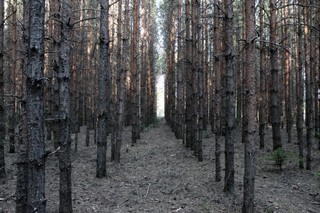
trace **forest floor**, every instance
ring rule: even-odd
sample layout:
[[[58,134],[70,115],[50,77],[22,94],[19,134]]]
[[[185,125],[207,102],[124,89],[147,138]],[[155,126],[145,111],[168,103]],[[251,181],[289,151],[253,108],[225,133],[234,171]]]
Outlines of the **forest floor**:
[[[156,213],[178,212],[183,213],[204,213],[241,212],[243,188],[244,152],[240,134],[237,134],[237,141],[235,145],[235,195],[230,195],[223,193],[223,182],[215,182],[214,136],[207,131],[203,142],[204,154],[204,162],[198,162],[192,151],[185,148],[180,140],[176,140],[174,135],[164,121],[160,121],[141,132],[141,138],[135,146],[130,146],[130,128],[125,128],[121,161],[120,165],[108,160],[107,167],[108,177],[101,179],[95,178],[96,156],[96,147],[92,142],[89,147],[84,146],[85,128],[81,130],[79,149],[77,153],[73,152],[72,157],[73,161],[72,166],[73,206],[74,212],[103,213],[151,212]],[[320,152],[313,149],[313,171],[298,170],[298,160],[294,157],[286,162],[281,172],[269,159],[271,147],[271,128],[266,133],[266,150],[257,150],[257,166],[255,186],[255,200],[256,212],[279,213],[289,213],[320,212],[320,187],[315,175],[316,171],[320,171]],[[0,184],[0,212],[14,212],[15,202],[15,179],[16,169],[14,163],[17,154],[7,154],[6,158],[7,168],[7,180]],[[47,159],[46,168],[46,184],[47,212],[58,212],[58,188],[59,184],[58,163],[56,156],[51,156]],[[293,143],[284,145],[285,149],[297,153],[296,135],[293,135]],[[53,150],[51,142],[47,142],[47,149]],[[108,147],[108,159],[110,159],[110,147]],[[93,132],[91,132],[91,141],[93,141]],[[285,141],[285,132],[283,132],[283,141]],[[225,163],[222,159],[222,168]]]

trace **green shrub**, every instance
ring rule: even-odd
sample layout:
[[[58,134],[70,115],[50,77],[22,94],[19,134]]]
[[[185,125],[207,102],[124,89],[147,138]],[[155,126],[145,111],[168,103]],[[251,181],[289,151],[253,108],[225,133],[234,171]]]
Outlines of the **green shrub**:
[[[274,151],[273,151],[271,155],[270,160],[274,162],[275,165],[279,167],[280,170],[282,170],[282,166],[283,166],[288,157],[288,153],[282,148],[279,148]]]

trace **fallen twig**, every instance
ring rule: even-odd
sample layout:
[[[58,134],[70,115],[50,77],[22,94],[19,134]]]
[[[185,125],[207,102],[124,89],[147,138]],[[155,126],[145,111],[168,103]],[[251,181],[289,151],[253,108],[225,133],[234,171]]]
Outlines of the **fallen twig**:
[[[148,183],[148,186],[147,191],[145,197],[144,201],[145,200],[146,200],[149,193],[150,188],[151,184],[152,183]]]
[[[0,201],[6,201],[13,197],[14,195],[15,197],[15,193],[14,193],[10,195],[5,198],[0,198]]]
[[[311,202],[311,204],[316,205],[320,205],[320,202]]]

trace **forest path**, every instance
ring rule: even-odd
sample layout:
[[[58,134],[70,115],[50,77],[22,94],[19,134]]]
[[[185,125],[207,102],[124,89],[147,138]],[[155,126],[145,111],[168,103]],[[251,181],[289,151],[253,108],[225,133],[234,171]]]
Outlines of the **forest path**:
[[[79,136],[79,149],[77,153],[72,150],[72,185],[73,209],[75,213],[144,213],[148,212],[159,213],[179,212],[184,213],[236,213],[241,212],[241,207],[243,188],[243,146],[240,133],[236,135],[235,152],[235,195],[226,195],[223,191],[223,181],[215,183],[214,143],[214,136],[208,131],[204,131],[203,148],[204,161],[199,163],[191,150],[184,147],[181,140],[175,139],[174,135],[163,119],[147,128],[141,133],[141,138],[135,145],[131,147],[131,127],[125,128],[123,135],[123,145],[120,165],[110,161],[110,137],[108,141],[108,156],[107,169],[108,177],[100,179],[95,178],[96,162],[96,145],[91,143],[89,147],[85,147],[85,127],[81,128]],[[255,187],[255,196],[256,212],[297,213],[311,212],[318,213],[320,208],[320,191],[314,176],[315,171],[320,171],[320,151],[314,151],[313,171],[300,171],[297,167],[297,161],[288,161],[281,172],[265,159],[270,155],[271,139],[272,135],[269,128],[266,135],[266,150],[257,150],[257,167]],[[53,155],[46,160],[46,186],[47,212],[52,213],[58,212],[59,194],[59,174],[57,158]],[[0,185],[0,198],[9,198],[4,201],[0,201],[0,212],[14,212],[15,205],[14,198],[16,180],[16,169],[13,163],[16,158],[16,154],[7,154],[6,161],[8,166],[7,173],[8,177],[6,183]],[[296,150],[296,144],[285,144],[285,149]],[[53,150],[53,142],[47,141],[47,149]],[[221,154],[222,168],[224,168],[223,154]],[[93,130],[89,134],[93,142]],[[283,132],[283,140],[285,140],[285,132]],[[225,173],[222,169],[222,178]]]
[[[73,164],[73,183],[74,187],[73,194],[75,212],[95,212],[108,212],[112,213],[119,212],[192,212],[196,213],[201,212],[228,212],[223,210],[224,204],[219,204],[222,196],[212,190],[217,190],[219,185],[214,182],[214,164],[208,160],[209,155],[204,162],[198,162],[196,157],[192,155],[192,151],[185,148],[182,144],[182,140],[176,140],[173,133],[163,120],[141,132],[141,139],[133,146],[131,146],[130,136],[130,127],[124,131],[124,138],[120,165],[109,161],[107,166],[108,172],[108,178],[102,179],[97,179],[94,177],[95,171],[95,148],[91,149],[83,147],[79,151],[78,156]],[[108,155],[111,152],[108,146]],[[89,151],[93,153],[85,153]]]

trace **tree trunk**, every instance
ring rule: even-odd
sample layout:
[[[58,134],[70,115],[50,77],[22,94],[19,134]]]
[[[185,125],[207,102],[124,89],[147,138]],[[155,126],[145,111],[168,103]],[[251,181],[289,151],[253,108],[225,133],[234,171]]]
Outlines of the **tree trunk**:
[[[108,18],[109,12],[109,0],[101,0],[100,4],[101,8],[100,21],[100,56],[99,79],[99,91],[98,114],[98,124],[97,153],[97,160],[96,177],[101,178],[106,176],[106,160],[107,138],[107,98],[112,98],[106,96],[106,89],[107,73],[109,68],[110,70],[109,63],[109,32],[109,28],[108,30],[109,24]]]
[[[285,104],[286,118],[287,124],[286,126],[288,138],[288,143],[291,143],[291,139],[292,125],[293,121],[292,120],[292,114],[291,95],[291,82],[293,78],[291,78],[290,68],[291,68],[290,60],[290,56],[288,51],[286,51],[285,54],[285,69],[285,90]],[[290,36],[289,25],[289,19],[285,19],[285,33],[288,37],[285,41],[285,46],[289,48],[290,44],[291,34]],[[285,13],[284,17],[288,17],[290,13],[290,11],[289,7],[286,7],[284,13]],[[287,5],[289,0],[285,0],[285,5]]]
[[[121,41],[121,36],[119,36],[120,41],[119,42],[119,56],[117,57],[121,57],[121,63],[119,71],[118,80],[118,94],[117,121],[116,146],[115,162],[120,162],[121,145],[122,141],[122,135],[124,123],[125,98],[126,96],[125,84],[127,67],[127,58],[128,40],[129,15],[128,17],[129,10],[129,0],[126,0],[125,3],[124,21],[123,28],[123,36]],[[121,23],[121,16],[122,1],[120,0],[119,3],[119,23]],[[121,42],[122,44],[122,56],[121,53]],[[121,31],[121,28],[118,29]]]
[[[0,179],[4,179],[6,177],[5,162],[5,152],[4,148],[5,140],[5,119],[4,98],[4,49],[4,1],[0,1],[0,52],[0,101]]]
[[[132,113],[132,144],[136,143],[140,136],[139,123],[139,103],[138,87],[139,83],[138,76],[138,53],[139,47],[138,49],[139,39],[138,35],[139,25],[139,0],[134,0],[133,3],[133,28],[132,49],[132,62],[131,85],[132,103],[131,107]]]
[[[17,15],[18,11],[17,10],[17,0],[12,1],[12,11],[10,11],[12,14],[11,21],[12,25],[11,34],[12,44],[11,57],[12,63],[10,66],[10,74],[8,75],[9,89],[9,94],[12,96],[8,98],[9,102],[8,110],[7,115],[8,113],[8,125],[9,145],[9,153],[15,153],[15,128],[16,124],[15,120],[16,110],[16,103],[15,99],[16,91],[16,76],[18,64],[17,55],[18,44],[17,35],[17,23],[18,25]]]
[[[297,62],[298,74],[297,95],[297,115],[296,122],[297,130],[297,134],[299,149],[299,168],[302,169],[304,168],[303,159],[304,154],[303,153],[304,146],[303,137],[303,106],[304,102],[303,99],[304,95],[303,76],[303,67],[302,62],[303,64],[302,43],[302,39],[303,33],[301,25],[301,10],[299,6],[298,8],[298,24],[297,22],[298,30],[296,35],[297,43],[297,54],[298,58]]]
[[[270,60],[272,80],[271,81],[271,107],[272,111],[271,112],[272,124],[273,146],[273,150],[277,150],[278,148],[282,147],[281,139],[280,126],[280,118],[279,95],[279,78],[278,57],[277,34],[277,15],[276,0],[270,0]]]
[[[18,141],[17,173],[16,194],[16,209],[15,209],[17,213],[24,213],[28,208],[28,172],[29,172],[28,168],[27,135],[27,122],[28,124],[26,113],[27,108],[26,107],[26,103],[25,101],[21,103],[21,107],[22,121],[23,125],[21,125],[21,132],[22,134]],[[23,72],[27,72],[29,70],[28,55],[27,51],[29,43],[29,28],[28,30],[29,24],[29,1],[23,0],[23,25],[24,25],[22,37],[22,47],[23,51],[21,51],[21,56],[22,60],[21,65]],[[23,76],[22,93],[23,96],[26,97],[26,86],[25,81],[27,77]]]
[[[171,128],[173,132],[176,132],[175,109],[175,83],[176,81],[175,76],[176,78],[174,66],[175,60],[175,25],[175,21],[174,12],[172,8],[174,7],[174,1],[171,0],[169,4],[169,8],[167,12],[167,20],[166,45],[166,62],[167,66],[166,83],[166,91],[167,97],[166,104],[165,109],[166,107],[166,120]]]
[[[255,95],[255,75],[256,71],[255,60],[256,55],[255,50],[255,39],[256,35],[255,28],[255,0],[245,0],[245,18],[246,42],[245,46],[246,50],[246,54],[245,58],[247,71],[246,72],[246,82],[245,86],[246,96],[246,105],[245,109],[246,122],[244,128],[247,133],[245,139],[245,158],[244,179],[243,202],[242,213],[254,213],[254,192],[255,170],[255,138],[256,134],[255,123],[255,108],[256,104]]]
[[[185,4],[186,18],[185,16],[186,34],[185,40],[186,50],[186,62],[185,66],[186,84],[186,103],[185,114],[186,130],[185,128],[186,134],[186,147],[190,148],[193,146],[194,140],[194,136],[192,119],[193,115],[193,108],[192,106],[194,101],[193,98],[193,84],[192,65],[193,67],[192,60],[192,54],[191,56],[192,48],[191,27],[191,9],[190,0],[186,0]]]
[[[315,84],[316,90],[317,95],[316,96],[318,99],[316,103],[317,105],[317,112],[319,117],[318,118],[318,122],[316,123],[318,131],[320,131],[320,99],[318,97],[318,92],[320,88],[320,51],[318,51],[317,62],[318,60],[318,73],[317,71],[318,79],[317,79],[318,81],[316,85]],[[317,19],[318,29],[320,29],[320,4],[318,1],[318,6]],[[320,150],[320,138],[318,141],[318,150]],[[320,45],[320,36],[318,38],[318,45]],[[318,31],[318,35],[320,35],[320,34]]]
[[[147,103],[148,99],[147,94],[147,80],[148,76],[147,69],[147,25],[147,9],[146,0],[141,0],[141,53],[140,51],[141,58],[141,77],[140,94],[141,118],[141,125],[140,130],[144,129],[147,125]]]
[[[224,5],[225,3],[225,37],[224,35],[225,43],[224,41],[226,68],[226,94],[225,92],[226,98],[226,121],[225,128],[226,126],[225,147],[225,184],[224,191],[230,193],[234,193],[234,151],[235,129],[235,110],[234,105],[235,83],[234,79],[233,56],[234,58],[233,51],[233,4],[232,0],[225,0]]]
[[[59,70],[58,74],[59,92],[59,113],[58,117],[59,129],[59,138],[58,140],[60,149],[57,151],[59,162],[60,179],[59,198],[60,200],[59,205],[59,213],[67,213],[72,212],[72,205],[71,182],[71,156],[70,151],[71,147],[70,124],[70,77],[71,73],[70,68],[71,51],[72,25],[72,0],[65,0],[60,4],[61,12],[61,38],[59,46]]]
[[[155,56],[156,50],[155,52],[156,47],[155,43],[156,37],[155,35],[157,31],[155,30],[157,29],[155,25],[150,24],[150,23],[154,23],[156,21],[156,17],[154,13],[149,12],[148,24],[149,37],[148,35],[149,40],[148,51],[148,100],[148,113],[149,111],[148,120],[148,124],[154,123],[156,120],[156,111],[155,102],[156,98],[155,79],[156,74],[155,69],[155,62],[156,64]],[[153,0],[154,1],[149,1],[149,11],[153,11],[156,7],[156,2]]]
[[[182,26],[182,0],[179,0],[178,7],[178,53],[177,74],[177,114],[178,114],[177,118],[177,122],[176,133],[177,139],[183,139],[183,118],[184,104],[183,100],[184,100],[183,79],[183,64],[184,62],[182,52],[183,39]]]
[[[53,138],[54,148],[58,150],[59,144],[59,140],[60,136],[58,119],[59,117],[59,84],[58,80],[59,70],[59,46],[58,44],[60,40],[61,33],[61,29],[58,22],[55,19],[53,25],[53,33],[52,37],[53,41],[53,49],[54,53],[52,55],[52,65],[51,63],[52,69],[52,82],[51,84],[52,88],[52,92],[51,96],[52,100],[51,104],[52,115],[51,127],[53,134]],[[58,0],[54,0],[52,3],[53,8],[54,18],[59,20],[60,18],[59,10],[60,6]]]
[[[214,50],[215,58],[214,56],[215,61],[214,61],[215,83],[215,116],[215,150],[215,173],[216,171],[215,179],[217,182],[221,181],[221,143],[220,145],[222,133],[221,126],[221,106],[222,102],[221,85],[221,72],[219,68],[220,68],[220,58],[219,54],[220,46],[219,38],[220,34],[220,28],[219,21],[218,17],[220,13],[219,8],[218,1],[216,0],[214,2],[215,7],[214,9],[215,13],[214,20]]]
[[[311,155],[313,131],[313,93],[313,82],[314,62],[315,42],[313,38],[313,27],[309,27],[313,25],[312,19],[313,13],[312,7],[309,8],[305,7],[305,17],[304,21],[305,31],[304,29],[305,35],[305,48],[306,54],[305,59],[306,63],[305,64],[306,70],[305,74],[306,79],[305,84],[306,82],[306,130],[307,128],[306,137],[307,152],[306,157],[306,169],[311,171]],[[306,0],[305,3],[306,4],[310,3],[310,5],[314,5],[312,0]]]
[[[266,70],[265,61],[266,57],[265,56],[265,45],[262,40],[260,43],[260,91],[259,100],[260,98],[259,105],[259,127],[260,145],[260,149],[264,149],[265,143],[265,127],[266,119],[265,112],[266,114],[265,106],[266,104],[265,87],[266,82],[265,77],[265,68]],[[260,37],[263,41],[264,37],[264,26],[263,28],[264,22],[264,0],[260,0],[260,12],[259,16],[260,20]]]
[[[203,161],[203,149],[202,145],[203,133],[204,108],[204,77],[203,62],[203,58],[202,53],[203,55],[202,39],[201,32],[202,28],[200,24],[200,1],[196,0],[193,0],[192,7],[192,20],[193,18],[192,27],[193,36],[192,34],[193,47],[192,45],[193,51],[193,57],[194,78],[193,77],[194,85],[194,92],[195,96],[194,100],[195,116],[194,114],[195,123],[194,128],[195,126],[196,137],[194,142],[195,150],[195,154],[198,158],[198,161]]]
[[[29,20],[29,35],[30,40],[27,51],[28,55],[28,70],[26,70],[26,87],[27,91],[26,102],[27,129],[28,171],[28,208],[26,212],[30,213],[35,211],[40,212],[46,212],[45,183],[45,158],[44,129],[44,81],[43,77],[44,59],[44,33],[45,11],[45,0],[29,0],[30,7]]]

